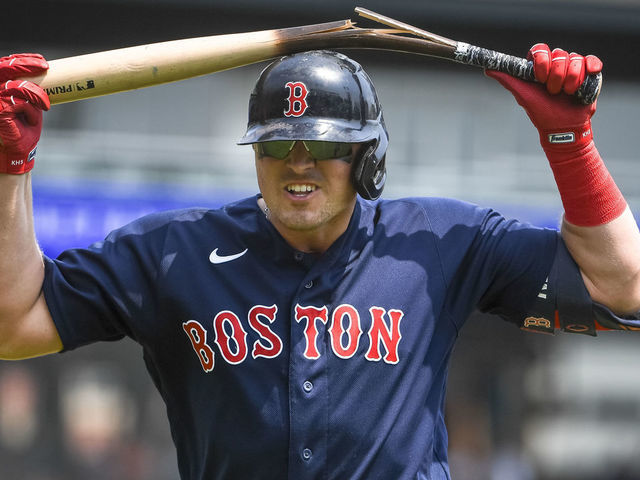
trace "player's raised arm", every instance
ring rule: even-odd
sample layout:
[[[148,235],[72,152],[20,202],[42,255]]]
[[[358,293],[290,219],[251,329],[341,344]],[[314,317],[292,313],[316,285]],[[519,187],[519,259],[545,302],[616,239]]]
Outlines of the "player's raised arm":
[[[536,79],[545,85],[527,83],[496,71],[487,71],[487,75],[497,80],[514,95],[517,101],[525,110],[540,134],[540,141],[552,168],[565,211],[562,228],[562,236],[572,256],[580,268],[587,288],[593,300],[603,304],[621,315],[640,311],[640,233],[630,210],[603,162],[594,144],[590,120],[596,109],[596,103],[584,106],[571,97],[587,74],[597,74],[602,68],[602,62],[595,56],[583,56],[558,49],[551,51],[546,44],[535,44],[527,56],[533,61]]]
[[[41,72],[47,68],[47,62],[39,55],[24,54],[0,58],[0,179],[0,358],[7,359],[24,358],[59,351],[61,343],[41,293],[44,271],[42,256],[36,241],[33,224],[30,171],[34,166],[36,146],[42,129],[42,111],[49,109],[49,100],[45,92],[35,84],[25,81],[17,81],[11,79]]]

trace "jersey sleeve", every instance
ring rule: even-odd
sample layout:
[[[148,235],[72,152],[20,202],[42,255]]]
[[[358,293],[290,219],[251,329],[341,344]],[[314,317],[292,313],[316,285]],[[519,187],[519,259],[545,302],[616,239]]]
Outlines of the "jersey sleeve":
[[[64,346],[64,350],[70,350],[92,342],[117,340],[127,336],[136,340],[137,332],[133,319],[139,324],[152,321],[157,304],[154,286],[162,256],[162,250],[168,224],[163,216],[153,215],[139,220],[109,234],[105,240],[94,244],[87,248],[66,250],[57,259],[45,258],[45,276],[43,290],[48,307]]]
[[[511,311],[511,315],[504,316],[523,330],[551,334],[558,330],[568,333],[578,333],[593,336],[600,330],[617,330],[640,331],[640,312],[624,316],[617,315],[605,306],[593,301],[584,283],[580,269],[570,254],[559,233],[555,253],[548,274],[532,302],[526,303],[527,307],[518,312],[517,309]]]
[[[579,269],[567,250],[558,230],[537,227],[528,223],[506,218],[494,210],[448,199],[438,199],[424,204],[433,230],[439,239],[439,252],[449,292],[445,308],[460,328],[472,308],[496,315],[525,330],[547,333],[552,333],[559,328],[568,332],[594,335],[597,328],[594,317],[593,304],[585,286]]]
[[[538,227],[511,219],[506,219],[495,211],[489,210],[481,223],[475,239],[470,248],[469,257],[470,271],[478,280],[478,285],[484,289],[476,305],[480,311],[495,314],[507,321],[521,327],[526,318],[534,316],[532,312],[535,307],[540,310],[540,318],[552,315],[554,301],[548,291],[550,273],[554,268],[558,253],[562,248],[562,240],[558,231],[550,229]]]
[[[584,283],[580,270],[568,251],[560,234],[558,232],[555,253],[547,275],[543,283],[533,299],[519,316],[512,318],[513,322],[524,330],[542,333],[553,333],[558,329],[571,333],[580,333],[595,336],[596,326],[592,309],[593,303]]]
[[[502,237],[498,243],[488,248],[499,253],[491,255],[496,264],[492,282],[478,304],[480,310],[497,314],[524,330],[542,333],[554,333],[558,330],[569,333],[577,333],[595,336],[598,330],[640,330],[640,311],[633,315],[619,316],[605,306],[593,301],[586,287],[579,267],[569,252],[559,232],[554,231],[554,247],[541,240],[549,234],[525,224],[497,221],[498,227],[492,227],[490,237]],[[483,239],[484,249],[494,242]],[[485,230],[479,237],[487,237]],[[540,274],[546,271],[544,278]],[[535,239],[534,244],[529,241]]]

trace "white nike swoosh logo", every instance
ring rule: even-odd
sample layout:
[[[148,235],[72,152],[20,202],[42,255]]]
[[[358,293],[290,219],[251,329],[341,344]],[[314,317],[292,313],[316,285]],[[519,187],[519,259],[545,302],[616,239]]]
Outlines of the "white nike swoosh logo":
[[[246,249],[239,253],[231,255],[218,255],[218,247],[211,252],[209,257],[209,261],[213,264],[220,264],[232,261],[244,255],[249,249]]]

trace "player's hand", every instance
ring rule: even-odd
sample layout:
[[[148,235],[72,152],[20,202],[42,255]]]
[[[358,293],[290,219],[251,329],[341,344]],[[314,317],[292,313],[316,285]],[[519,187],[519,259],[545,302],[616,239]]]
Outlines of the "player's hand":
[[[585,57],[558,49],[550,51],[546,44],[535,44],[527,55],[533,62],[534,74],[538,83],[523,81],[506,74],[487,70],[486,75],[497,80],[512,93],[517,101],[525,110],[540,134],[540,140],[554,175],[565,211],[565,220],[572,225],[586,227],[603,225],[620,216],[626,209],[626,202],[605,166],[592,140],[591,119],[596,109],[596,103],[584,105],[573,95],[586,76],[599,73],[603,63],[595,56]]]
[[[42,130],[42,111],[50,108],[49,98],[42,88],[35,84],[24,80],[13,80],[17,78],[40,74],[48,69],[48,64],[42,56],[37,54],[18,54],[0,58],[0,173],[22,174],[31,170],[34,166],[35,150]]]
[[[575,53],[568,54],[565,50],[558,49],[550,50],[546,44],[538,43],[529,50],[527,58],[533,61],[533,68],[537,83],[523,81],[509,75],[491,70],[486,70],[486,75],[495,79],[511,92],[517,101],[525,110],[529,117],[540,133],[541,142],[544,148],[555,146],[565,148],[585,146],[592,138],[591,124],[590,120],[596,109],[596,102],[589,105],[582,105],[573,95],[582,83],[587,75],[596,74],[602,70],[602,63],[599,58],[591,55],[585,57]]]

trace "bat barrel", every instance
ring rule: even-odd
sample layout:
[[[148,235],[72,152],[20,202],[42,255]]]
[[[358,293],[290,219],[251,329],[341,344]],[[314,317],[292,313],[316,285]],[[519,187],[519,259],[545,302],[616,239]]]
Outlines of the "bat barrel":
[[[187,39],[130,47],[49,61],[50,68],[45,74],[27,79],[45,88],[52,105],[168,83],[264,61],[283,55],[314,49],[339,48],[379,49],[427,55],[448,59],[453,55],[453,47],[419,39],[379,33],[371,29],[351,29],[349,21],[344,21],[302,27]]]
[[[52,105],[172,82],[234,68],[280,56],[289,38],[307,37],[310,33],[337,30],[351,27],[351,22],[347,20],[335,22],[281,29],[193,38],[130,47],[49,61],[49,70],[43,75],[27,79],[38,84],[48,93]]]
[[[259,32],[248,37],[243,34],[237,34],[198,38],[125,48],[50,61],[49,70],[39,83],[49,96],[52,104],[56,104],[161,84],[198,76],[247,64],[276,55],[275,45],[277,38],[271,33]],[[185,56],[189,56],[189,61],[185,63]],[[216,56],[215,52],[225,52]]]

